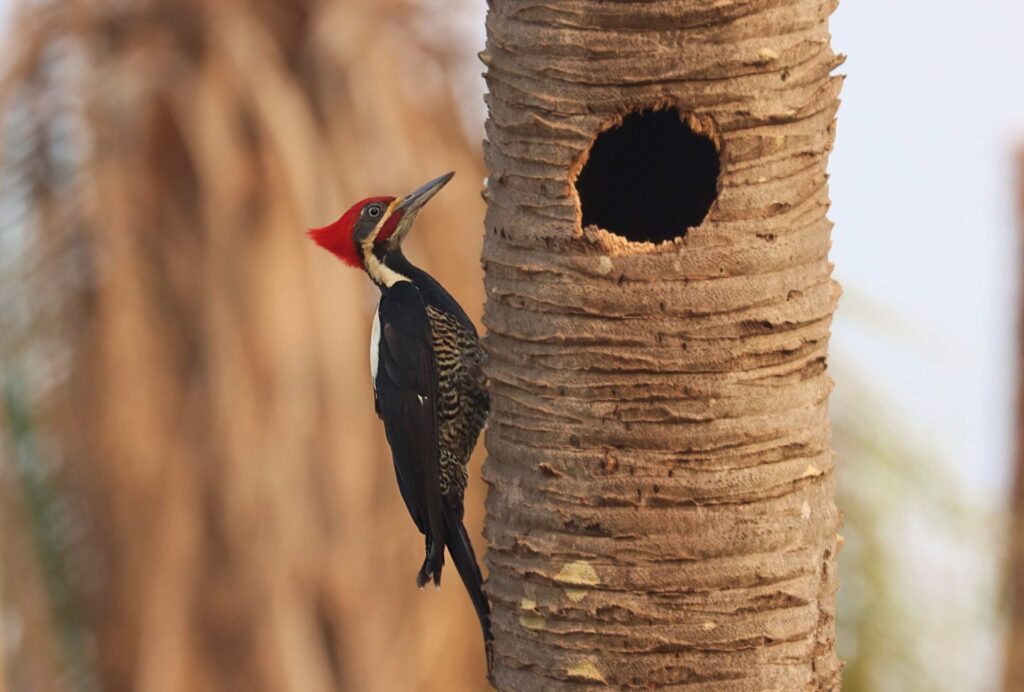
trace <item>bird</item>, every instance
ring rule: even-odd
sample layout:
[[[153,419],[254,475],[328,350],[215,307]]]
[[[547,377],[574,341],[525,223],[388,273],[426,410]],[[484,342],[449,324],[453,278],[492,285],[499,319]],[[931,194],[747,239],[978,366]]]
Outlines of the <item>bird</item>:
[[[490,402],[477,329],[459,304],[439,282],[407,259],[401,245],[426,203],[452,179],[454,172],[445,173],[402,197],[384,196],[369,197],[355,204],[331,224],[307,231],[315,243],[351,267],[363,270],[381,292],[372,323],[370,346],[370,369],[376,413],[382,421],[391,451],[400,494],[417,528],[425,536],[425,558],[415,580],[419,588],[431,581],[440,589],[445,546],[469,594],[482,630],[489,679],[494,668],[490,605],[483,589],[483,577],[463,521],[468,460],[489,412]]]

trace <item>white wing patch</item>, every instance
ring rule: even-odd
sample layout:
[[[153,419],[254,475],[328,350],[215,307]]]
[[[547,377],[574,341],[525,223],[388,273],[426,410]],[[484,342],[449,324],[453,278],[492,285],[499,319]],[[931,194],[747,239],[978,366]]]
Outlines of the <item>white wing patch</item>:
[[[371,377],[374,389],[376,392],[376,378],[378,370],[380,331],[379,305],[375,312],[372,327],[370,342],[370,359]]]
[[[417,395],[418,398],[421,405],[425,405],[428,399],[426,396],[421,395]]]

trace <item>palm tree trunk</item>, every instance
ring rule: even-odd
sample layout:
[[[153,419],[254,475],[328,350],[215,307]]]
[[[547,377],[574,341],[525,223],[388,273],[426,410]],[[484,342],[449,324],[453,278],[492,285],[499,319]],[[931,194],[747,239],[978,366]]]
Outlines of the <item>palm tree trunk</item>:
[[[841,78],[830,75],[842,60],[831,52],[827,22],[835,0],[615,3],[581,0],[559,3],[495,0],[490,9],[485,63],[489,88],[487,217],[484,253],[488,366],[493,398],[486,461],[489,591],[494,603],[497,685],[503,689],[557,689],[597,683],[616,687],[690,685],[703,690],[838,689],[840,665],[834,653],[834,600],[839,537],[827,403],[831,382],[826,367],[830,320],[839,294],[827,256],[830,240],[826,163],[833,141]],[[709,163],[692,147],[662,166],[660,149],[674,153],[666,112],[687,137],[701,139],[716,160]],[[688,202],[711,181],[711,210],[682,223],[656,207]],[[620,192],[640,182],[638,198],[628,202]],[[588,221],[606,217],[616,234]]]

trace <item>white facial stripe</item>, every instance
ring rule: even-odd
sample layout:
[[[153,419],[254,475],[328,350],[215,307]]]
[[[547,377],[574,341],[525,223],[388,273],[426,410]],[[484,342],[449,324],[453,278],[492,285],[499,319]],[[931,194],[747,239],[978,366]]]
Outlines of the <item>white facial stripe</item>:
[[[387,208],[371,232],[367,234],[366,238],[362,241],[361,248],[365,257],[372,253],[375,240],[379,234],[385,222],[389,219],[394,208],[401,200],[396,198]]]
[[[400,203],[401,199],[396,199],[389,206],[372,232],[368,234],[361,245],[365,269],[375,281],[389,288],[401,281],[411,281],[408,278],[391,269],[376,258],[373,251],[375,239],[379,234],[384,224],[390,216],[395,206]]]

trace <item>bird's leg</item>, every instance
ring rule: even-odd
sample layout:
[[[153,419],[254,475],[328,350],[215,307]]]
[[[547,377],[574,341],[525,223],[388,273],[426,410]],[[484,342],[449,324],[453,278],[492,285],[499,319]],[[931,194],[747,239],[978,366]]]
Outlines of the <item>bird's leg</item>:
[[[435,587],[440,590],[442,568],[444,563],[444,541],[442,536],[440,540],[432,540],[428,551],[427,560],[431,562],[432,566],[432,575]]]
[[[425,559],[417,576],[416,581],[418,587],[423,588],[427,582],[433,579],[436,588],[440,588],[441,573],[444,562],[443,547],[443,543],[432,540],[432,536],[428,533],[425,538],[425,550],[426,554]]]
[[[418,588],[422,589],[430,578],[429,569],[430,536],[428,532],[425,536],[425,551],[426,557],[416,577],[416,583]]]

